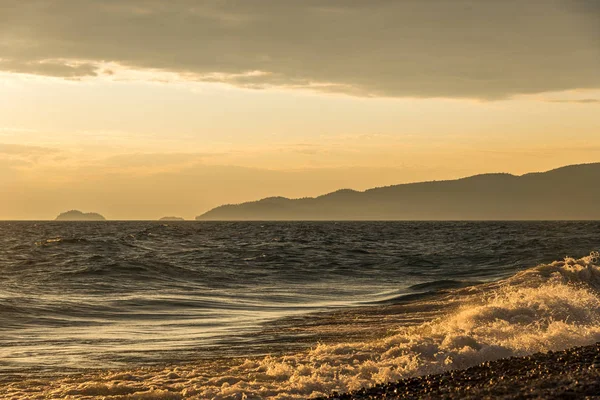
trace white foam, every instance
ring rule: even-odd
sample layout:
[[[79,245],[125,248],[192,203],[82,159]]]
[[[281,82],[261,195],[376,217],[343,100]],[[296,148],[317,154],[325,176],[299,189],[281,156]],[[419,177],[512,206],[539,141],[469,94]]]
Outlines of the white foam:
[[[457,310],[441,318],[414,327],[396,327],[389,336],[375,340],[330,344],[318,344],[306,352],[241,361],[227,365],[223,363],[180,366],[176,369],[123,371],[41,383],[18,382],[11,386],[12,393],[5,387],[0,390],[0,395],[13,395],[17,398],[33,398],[41,393],[74,398],[92,398],[100,395],[107,399],[174,399],[185,398],[212,399],[301,399],[328,394],[332,391],[346,391],[412,376],[471,366],[482,362],[514,355],[523,355],[541,351],[556,350],[600,341],[600,272],[595,255],[577,260],[571,258],[523,271],[504,281],[455,291],[455,295],[461,305]]]

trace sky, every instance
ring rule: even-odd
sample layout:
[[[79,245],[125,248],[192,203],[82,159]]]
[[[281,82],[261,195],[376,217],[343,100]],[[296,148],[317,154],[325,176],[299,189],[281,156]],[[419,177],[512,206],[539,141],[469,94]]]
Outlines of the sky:
[[[301,0],[170,0],[0,0],[0,219],[51,219],[67,209],[99,212],[111,219],[154,219],[169,215],[191,218],[221,204],[236,203],[272,196],[311,197],[342,188],[362,190],[372,187],[427,180],[452,179],[486,172],[522,173],[547,170],[565,165],[600,161],[600,2],[593,0]]]

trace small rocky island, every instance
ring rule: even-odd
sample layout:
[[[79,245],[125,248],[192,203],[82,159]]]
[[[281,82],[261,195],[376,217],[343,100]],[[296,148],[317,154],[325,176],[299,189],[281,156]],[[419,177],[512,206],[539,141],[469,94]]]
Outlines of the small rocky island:
[[[159,221],[185,221],[185,219],[180,217],[171,216],[167,216],[167,217],[160,218]]]
[[[62,213],[56,217],[55,221],[106,221],[105,217],[97,213],[84,213],[78,210],[73,210]]]

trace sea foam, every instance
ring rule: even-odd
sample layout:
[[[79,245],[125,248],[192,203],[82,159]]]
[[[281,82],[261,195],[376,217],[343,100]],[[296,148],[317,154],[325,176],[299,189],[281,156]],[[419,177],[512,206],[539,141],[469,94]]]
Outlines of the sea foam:
[[[408,377],[467,367],[496,359],[589,344],[600,340],[600,271],[597,252],[578,260],[570,258],[522,271],[505,280],[452,291],[440,301],[453,301],[457,306],[443,317],[414,326],[389,326],[389,334],[384,337],[360,341],[318,344],[307,351],[242,360],[217,360],[166,368],[144,368],[125,371],[107,372],[51,380],[17,381],[0,388],[2,398],[36,399],[41,394],[51,397],[66,398],[145,399],[303,399],[328,394],[333,391],[347,391]]]

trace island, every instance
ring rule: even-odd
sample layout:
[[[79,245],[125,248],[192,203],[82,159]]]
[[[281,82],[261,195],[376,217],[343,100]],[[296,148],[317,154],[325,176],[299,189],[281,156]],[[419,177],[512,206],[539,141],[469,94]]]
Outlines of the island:
[[[177,221],[185,221],[185,219],[180,217],[171,216],[167,216],[167,217],[160,218],[159,221],[172,221],[170,222]]]
[[[55,221],[106,221],[106,218],[100,214],[91,212],[87,213],[82,212],[78,210],[73,210],[62,213],[56,217]]]
[[[360,191],[345,189],[313,198],[290,199],[283,197],[272,197],[240,204],[219,206],[197,217],[196,220],[600,220],[600,163],[567,166],[542,173],[531,173],[519,176],[506,173],[494,173],[479,175],[453,180],[403,184]]]

